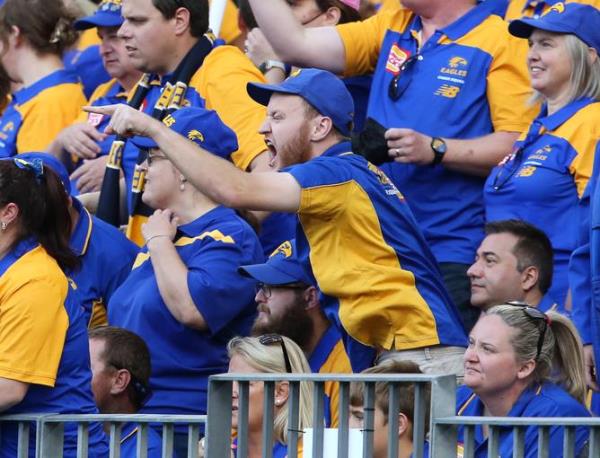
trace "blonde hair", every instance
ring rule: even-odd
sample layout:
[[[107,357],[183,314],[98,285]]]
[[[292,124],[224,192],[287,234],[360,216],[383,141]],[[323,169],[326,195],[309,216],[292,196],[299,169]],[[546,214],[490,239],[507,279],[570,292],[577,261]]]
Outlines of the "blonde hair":
[[[485,312],[486,315],[497,315],[510,327],[514,330],[511,340],[518,362],[524,362],[530,360],[535,360],[535,368],[531,375],[533,382],[542,383],[546,381],[551,381],[561,386],[578,401],[584,403],[586,392],[586,387],[582,344],[576,328],[568,318],[555,312],[546,312],[551,323],[547,327],[540,353],[536,360],[538,341],[543,330],[540,324],[542,320],[535,319],[527,315],[522,307],[505,304],[492,307]]]
[[[240,357],[253,368],[262,373],[286,373],[285,361],[280,344],[260,344],[260,337],[235,337],[227,344],[229,359],[235,355]],[[298,429],[301,431],[312,426],[312,413],[313,399],[311,382],[301,382],[299,400],[299,420]],[[312,373],[304,353],[294,341],[282,335],[293,373]],[[287,401],[280,409],[279,413],[275,416],[273,430],[274,438],[283,444],[287,444],[288,432],[288,418],[289,404]]]
[[[575,35],[571,34],[557,34],[565,37],[565,45],[568,53],[571,66],[571,73],[569,81],[569,90],[567,100],[568,104],[580,98],[587,97],[597,100],[600,100],[600,56],[596,53],[595,58],[590,57],[589,53],[590,47]],[[535,91],[532,100],[533,104],[543,101],[544,97],[539,92]]]

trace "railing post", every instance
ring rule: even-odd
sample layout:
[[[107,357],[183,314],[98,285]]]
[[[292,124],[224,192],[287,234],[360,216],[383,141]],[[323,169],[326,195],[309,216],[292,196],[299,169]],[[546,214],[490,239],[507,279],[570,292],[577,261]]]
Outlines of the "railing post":
[[[54,422],[47,422],[42,419],[40,425],[41,431],[39,449],[39,458],[63,458],[64,427],[64,423]]]
[[[455,458],[457,446],[457,427],[454,425],[438,425],[435,419],[446,417],[450,417],[454,415],[456,406],[456,378],[452,375],[438,377],[432,381],[431,388],[431,418],[430,422],[431,440],[431,456],[438,458]]]
[[[231,427],[231,413],[232,381],[225,381],[209,379],[209,386],[207,415],[210,421],[207,421],[206,430],[206,458],[228,457],[230,455]]]

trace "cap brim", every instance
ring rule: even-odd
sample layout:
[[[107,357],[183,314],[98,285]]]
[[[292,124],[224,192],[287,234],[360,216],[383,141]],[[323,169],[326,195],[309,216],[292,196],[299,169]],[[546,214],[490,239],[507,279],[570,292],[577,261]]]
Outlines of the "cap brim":
[[[257,264],[238,267],[238,271],[241,275],[252,278],[262,283],[273,285],[283,285],[298,282],[298,279],[290,275],[280,271],[267,264]]]
[[[257,102],[262,105],[267,106],[271,97],[273,93],[280,93],[294,95],[298,95],[298,92],[294,90],[285,89],[280,86],[276,85],[272,85],[256,83],[247,83],[247,92],[250,97]]]
[[[76,30],[84,30],[93,28],[98,27],[120,27],[123,22],[123,18],[114,14],[95,14],[90,16],[79,19],[74,22],[73,25]]]
[[[574,32],[564,25],[561,26],[547,23],[540,19],[528,18],[524,18],[520,19],[514,20],[509,23],[509,33],[520,38],[529,38],[534,30],[536,29],[559,33],[572,33]]]
[[[130,142],[139,148],[145,149],[149,149],[158,148],[158,146],[155,141],[151,138],[149,137],[139,136],[135,136],[130,139]]]

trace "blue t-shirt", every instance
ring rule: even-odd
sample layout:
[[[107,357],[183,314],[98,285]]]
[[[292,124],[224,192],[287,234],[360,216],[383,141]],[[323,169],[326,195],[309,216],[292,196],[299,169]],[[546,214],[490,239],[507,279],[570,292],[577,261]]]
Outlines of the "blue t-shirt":
[[[6,414],[33,413],[81,414],[98,414],[91,390],[91,376],[87,330],[81,307],[72,291],[66,278],[56,263],[34,239],[30,238],[18,243],[0,262],[0,341],[0,376],[30,384],[25,398],[18,404],[2,413]],[[0,458],[16,458],[18,428],[16,424],[2,423],[0,438]],[[90,423],[89,428],[89,456],[93,458],[104,458],[108,452],[106,438],[100,423]],[[65,424],[64,453],[65,458],[75,458],[77,445],[77,424]],[[35,425],[31,425],[30,438],[30,457],[34,456],[36,438]],[[57,298],[62,298],[60,304],[56,303]]]
[[[350,153],[351,145],[346,141],[330,148],[319,157],[284,170],[291,174],[302,187],[296,240],[299,260],[311,274],[323,294],[321,304],[327,315],[343,332],[345,344],[354,372],[372,365],[375,349],[402,350],[420,348],[439,344],[466,346],[466,335],[455,307],[444,286],[438,266],[403,196],[383,172],[360,156]]]
[[[579,215],[578,204],[591,175],[594,161],[594,151],[600,130],[597,125],[600,114],[600,103],[587,97],[570,103],[549,116],[546,105],[532,124],[527,135],[515,143],[515,151],[490,173],[484,188],[484,196],[487,221],[492,221],[516,218],[526,221],[543,230],[551,241],[554,253],[554,270],[550,293],[560,305],[564,304],[568,288],[568,265],[571,254],[576,247],[579,228]]]
[[[241,265],[263,263],[264,259],[258,239],[251,227],[231,209],[219,206],[189,223],[179,227],[174,243],[178,254],[188,270],[188,286],[191,297],[209,327],[206,331],[196,330],[185,326],[175,319],[162,299],[147,248],[142,248],[127,279],[114,293],[108,307],[109,324],[128,329],[141,336],[149,346],[152,366],[150,384],[153,394],[140,413],[183,414],[206,414],[208,375],[227,372],[228,360],[226,344],[234,336],[248,334],[256,313],[254,301],[254,281],[239,274],[236,269]]]
[[[119,230],[90,214],[77,199],[73,197],[73,205],[79,216],[75,229],[72,234],[70,244],[72,249],[80,258],[81,266],[70,274],[84,309],[84,321],[92,327],[106,323],[106,306],[115,290],[123,283],[129,274],[139,248],[125,237]]]
[[[507,417],[590,417],[589,413],[585,407],[572,397],[563,388],[548,382],[541,385],[535,385],[525,390],[520,396],[509,412]],[[457,416],[482,416],[484,411],[484,404],[471,389],[465,386],[460,386],[457,392]],[[525,458],[534,458],[538,456],[538,429],[534,426],[525,428],[524,446]],[[550,440],[549,445],[553,458],[562,458],[564,427],[553,426],[549,431]],[[501,430],[499,440],[499,454],[503,457],[512,456],[513,448],[513,427],[506,427]],[[475,426],[475,458],[487,458],[488,440],[484,438],[481,426]],[[585,427],[576,427],[575,450],[576,455],[581,451],[589,436],[589,430]],[[459,451],[463,444],[464,427],[458,426],[458,445]]]
[[[138,426],[134,423],[127,423],[121,429],[120,452],[120,458],[137,458],[137,438]],[[162,458],[162,437],[152,428],[147,428],[147,458]]]

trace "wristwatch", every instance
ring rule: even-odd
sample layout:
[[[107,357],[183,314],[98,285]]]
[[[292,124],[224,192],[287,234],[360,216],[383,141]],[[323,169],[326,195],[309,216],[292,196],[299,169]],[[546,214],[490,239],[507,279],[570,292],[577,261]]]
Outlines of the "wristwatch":
[[[274,68],[277,68],[283,71],[284,74],[288,74],[287,73],[286,65],[283,62],[276,60],[269,59],[260,64],[258,68],[264,74],[270,70]]]
[[[447,151],[447,145],[443,139],[438,137],[433,137],[430,145],[434,153],[434,158],[431,164],[433,166],[440,164],[442,162],[444,155]]]

